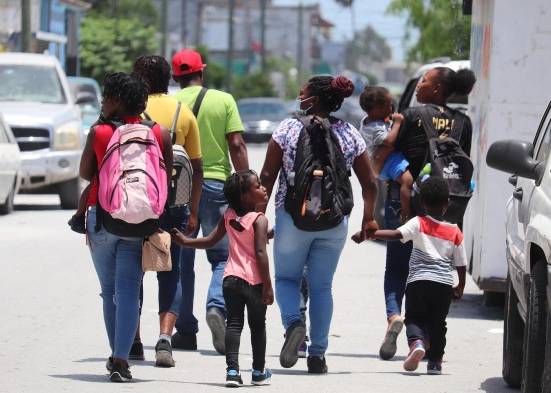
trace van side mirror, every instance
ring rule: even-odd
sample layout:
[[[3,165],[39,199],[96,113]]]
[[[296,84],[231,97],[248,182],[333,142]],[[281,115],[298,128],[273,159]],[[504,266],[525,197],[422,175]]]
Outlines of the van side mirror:
[[[525,141],[511,140],[501,140],[493,143],[489,149],[486,158],[487,165],[495,169],[522,177],[532,179],[539,182],[543,176],[545,168],[545,163],[540,163],[533,158],[533,144]]]

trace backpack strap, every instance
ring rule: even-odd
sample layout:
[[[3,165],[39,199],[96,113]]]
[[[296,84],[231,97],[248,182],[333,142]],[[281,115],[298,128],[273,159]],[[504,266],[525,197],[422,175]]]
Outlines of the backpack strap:
[[[202,87],[195,101],[192,111],[195,117],[197,118],[203,100],[205,96],[208,89],[204,87]]]
[[[152,119],[148,113],[144,111],[143,114],[145,119],[149,121],[152,121]]]
[[[176,139],[176,132],[175,134],[176,127],[180,112],[181,107],[181,103],[182,102],[178,101],[176,111],[173,120],[172,125],[170,131],[169,129],[172,139],[172,143],[174,146]]]
[[[427,140],[438,137],[438,133],[432,121],[432,116],[430,112],[430,108],[435,109],[430,105],[424,105],[416,108],[421,120],[423,128],[427,137]]]

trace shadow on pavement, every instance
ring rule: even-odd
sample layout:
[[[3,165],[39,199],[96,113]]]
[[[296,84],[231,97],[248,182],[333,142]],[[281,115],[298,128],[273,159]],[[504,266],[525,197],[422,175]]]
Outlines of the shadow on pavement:
[[[14,210],[17,211],[39,211],[62,210],[59,204],[15,204],[14,206]],[[70,217],[69,212],[72,210],[67,210],[68,214],[68,217]]]
[[[273,369],[274,368],[271,369],[274,375],[294,375],[313,376],[315,377],[319,376],[323,376],[325,374],[309,374],[306,370],[282,369]],[[346,371],[337,371],[333,372],[329,371],[326,375],[346,375],[353,374],[352,372]]]
[[[380,356],[376,354],[371,354],[349,353],[337,353],[329,352],[327,355],[330,357],[340,357],[359,358],[363,358],[380,359]],[[391,359],[387,361],[393,362],[391,361],[403,361],[405,360],[405,356],[395,356]]]
[[[102,383],[111,383],[109,379],[107,374],[103,375],[97,374],[67,374],[63,375],[48,375],[53,378],[66,379],[85,382]],[[145,380],[141,379],[133,378],[131,383],[149,382],[153,382],[153,380]]]
[[[483,294],[464,294],[463,298],[458,301],[452,301],[452,302],[448,316],[450,318],[483,319],[484,320],[503,320],[503,307],[490,307],[483,305]]]
[[[512,392],[516,392],[520,391],[509,387],[501,377],[495,377],[493,378],[489,378],[482,382],[480,388],[483,391],[487,393],[496,393]]]

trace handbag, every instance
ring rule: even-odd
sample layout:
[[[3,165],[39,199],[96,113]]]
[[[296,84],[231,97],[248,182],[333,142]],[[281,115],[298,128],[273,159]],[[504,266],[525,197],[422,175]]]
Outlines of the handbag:
[[[170,248],[171,246],[171,237],[169,233],[165,231],[158,231],[151,235],[144,238],[142,250],[142,268],[144,272],[151,271],[172,271],[172,264]]]

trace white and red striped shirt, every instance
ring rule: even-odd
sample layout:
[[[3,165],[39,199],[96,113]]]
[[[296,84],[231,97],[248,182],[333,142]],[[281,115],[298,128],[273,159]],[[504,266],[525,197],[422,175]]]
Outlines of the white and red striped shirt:
[[[415,217],[398,229],[403,237],[402,242],[413,241],[413,249],[409,263],[409,275],[406,283],[423,280],[433,281],[452,286],[453,282],[453,273],[454,267],[461,266],[466,266],[467,262],[463,241],[463,234],[457,225],[437,220],[429,216]]]

